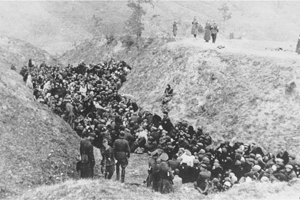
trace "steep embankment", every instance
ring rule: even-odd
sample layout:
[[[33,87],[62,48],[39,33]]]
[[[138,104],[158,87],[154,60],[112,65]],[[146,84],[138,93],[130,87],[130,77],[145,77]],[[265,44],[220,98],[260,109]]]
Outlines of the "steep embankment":
[[[0,67],[0,146],[0,198],[7,196],[21,193],[23,190],[34,187],[37,185],[55,183],[74,176],[76,157],[78,153],[79,139],[76,134],[62,119],[55,115],[45,106],[33,101],[32,91],[25,87],[21,76],[11,70],[4,69]]]
[[[277,150],[280,146],[292,152],[299,152],[300,139],[298,134],[300,129],[299,123],[300,117],[299,90],[300,82],[300,58],[290,52],[272,52],[237,49],[229,44],[223,49],[217,49],[215,45],[200,43],[196,44],[186,41],[169,43],[158,49],[153,49],[141,57],[134,65],[131,73],[121,92],[133,94],[137,99],[140,105],[152,111],[160,113],[161,107],[161,98],[167,84],[171,84],[175,92],[173,99],[167,105],[171,118],[176,121],[182,119],[186,120],[195,125],[204,127],[204,131],[211,134],[215,142],[219,142],[236,137],[240,141],[255,141],[267,149]],[[297,86],[290,91],[288,86],[292,81]]]
[[[45,61],[49,63],[53,62],[51,55],[44,50],[40,49],[41,48],[36,47],[29,43],[15,38],[4,36],[0,36],[0,62],[6,64],[8,69],[11,64],[16,65],[18,69],[19,68],[28,63],[28,61],[30,58],[34,61],[38,63]]]

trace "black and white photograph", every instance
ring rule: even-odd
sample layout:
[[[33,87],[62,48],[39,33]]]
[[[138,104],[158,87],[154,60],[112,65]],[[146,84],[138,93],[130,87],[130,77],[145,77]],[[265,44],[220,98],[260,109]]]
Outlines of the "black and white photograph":
[[[9,200],[216,200],[300,200],[300,1],[271,0],[267,1],[229,0],[81,0],[36,0],[0,1],[0,199]]]

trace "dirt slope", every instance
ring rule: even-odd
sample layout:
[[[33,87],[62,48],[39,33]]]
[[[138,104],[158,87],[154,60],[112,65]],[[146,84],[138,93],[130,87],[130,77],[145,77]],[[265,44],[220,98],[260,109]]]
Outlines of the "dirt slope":
[[[79,139],[76,135],[64,121],[55,115],[46,107],[34,102],[32,93],[24,84],[21,76],[12,70],[6,69],[0,67],[0,146],[0,198],[20,193],[24,190],[43,184],[57,183],[70,177],[74,177],[75,159],[78,153],[79,143]]]

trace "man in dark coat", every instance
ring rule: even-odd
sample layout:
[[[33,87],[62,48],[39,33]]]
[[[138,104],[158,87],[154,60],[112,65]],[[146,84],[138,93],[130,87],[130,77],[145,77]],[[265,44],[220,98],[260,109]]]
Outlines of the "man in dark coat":
[[[116,166],[116,170],[117,180],[119,180],[120,176],[120,164],[122,169],[121,176],[121,181],[123,184],[125,177],[125,168],[127,167],[128,163],[128,159],[130,156],[130,149],[128,141],[124,139],[125,135],[124,131],[121,131],[118,139],[114,142],[113,146],[115,159],[117,160]]]
[[[80,170],[81,174],[80,177],[83,178],[93,178],[93,175],[95,162],[93,150],[93,146],[90,142],[94,139],[93,135],[89,135],[89,136],[83,138],[80,143],[80,153],[81,157]]]
[[[163,117],[162,121],[162,125],[163,129],[169,132],[170,130],[171,132],[171,130],[173,126],[173,125],[170,120],[168,116],[168,113],[166,112],[165,111]]]
[[[168,156],[166,153],[162,153],[160,157],[158,158],[162,161],[161,162],[158,166],[158,172],[159,178],[158,187],[158,191],[163,194],[174,192],[173,183],[174,176],[170,167],[167,162],[168,158]]]
[[[113,150],[108,144],[108,142],[105,138],[103,141],[103,148],[101,152],[103,158],[101,162],[101,170],[104,175],[105,175],[105,179],[111,179],[115,170],[115,162]]]
[[[217,33],[219,32],[217,24],[214,22],[213,23],[211,27],[211,30],[212,42],[215,43],[217,37]]]

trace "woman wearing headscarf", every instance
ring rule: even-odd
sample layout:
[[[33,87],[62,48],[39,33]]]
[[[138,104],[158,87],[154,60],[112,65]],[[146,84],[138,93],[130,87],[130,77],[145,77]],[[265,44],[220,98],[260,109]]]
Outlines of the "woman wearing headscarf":
[[[209,42],[211,38],[211,25],[210,21],[207,21],[205,26],[205,30],[204,37],[205,42]]]
[[[192,28],[191,33],[196,39],[198,32],[198,24],[197,19],[195,16],[194,19],[192,23]]]

